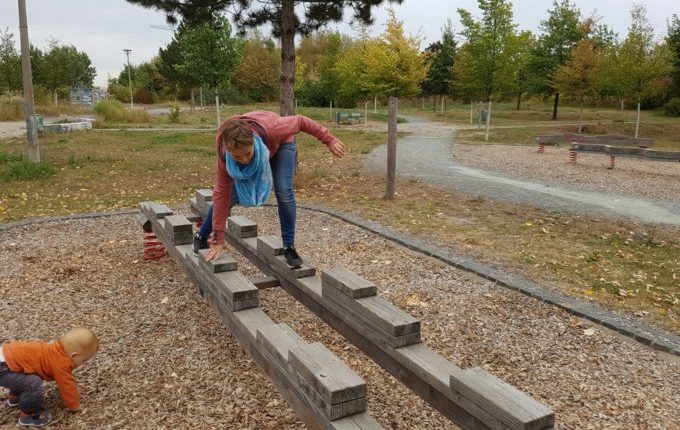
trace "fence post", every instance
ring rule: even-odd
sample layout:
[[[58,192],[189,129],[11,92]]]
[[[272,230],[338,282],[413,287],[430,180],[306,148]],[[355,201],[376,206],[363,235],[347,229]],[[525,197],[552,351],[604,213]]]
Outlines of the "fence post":
[[[368,110],[368,101],[366,101],[365,104],[364,114],[365,124],[366,128],[368,125],[368,118],[367,114]]]
[[[387,155],[387,181],[385,198],[390,200],[394,198],[396,162],[396,148],[397,126],[397,121],[398,99],[394,97],[389,97],[388,108],[388,132]]]

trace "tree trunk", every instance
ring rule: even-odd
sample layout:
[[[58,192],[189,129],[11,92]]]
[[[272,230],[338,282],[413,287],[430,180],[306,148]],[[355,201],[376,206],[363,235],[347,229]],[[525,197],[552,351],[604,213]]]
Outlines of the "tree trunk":
[[[54,92],[54,105],[58,107],[58,94],[56,90]]]
[[[190,100],[191,107],[191,111],[194,111],[195,105],[195,88],[193,87],[192,86],[190,96],[191,102]]]
[[[199,94],[201,110],[205,110],[204,101],[203,93],[202,88],[202,84],[199,89]]]
[[[374,113],[377,113],[377,96],[374,96]]]
[[[216,91],[215,96],[216,112],[217,128],[219,128],[221,122],[220,115],[220,110],[219,97],[217,93],[217,88]]]
[[[582,125],[583,111],[584,101],[582,96],[580,102],[579,117],[578,130],[578,134],[581,134],[582,132]]]
[[[491,110],[491,103],[490,98],[488,102],[488,107],[486,119],[485,142],[486,141],[488,141],[489,135],[490,124]]]
[[[518,111],[520,110],[521,100],[521,99],[523,92],[522,90],[519,90],[518,93],[516,109]]]
[[[295,33],[294,10],[294,0],[282,0],[281,5],[281,64],[280,87],[281,96],[280,105],[280,114],[283,116],[291,116],[295,114],[294,100],[295,68],[295,50],[294,39]]]
[[[559,92],[558,90],[555,94],[554,99],[554,103],[552,116],[552,120],[556,120],[557,118],[557,114],[559,99]]]
[[[445,108],[445,97],[442,93],[442,95],[440,95],[441,108],[440,113],[443,114],[444,114]]]
[[[635,131],[635,138],[638,138],[639,131],[640,117],[640,112],[641,108],[640,97],[638,97],[637,108],[637,115]]]

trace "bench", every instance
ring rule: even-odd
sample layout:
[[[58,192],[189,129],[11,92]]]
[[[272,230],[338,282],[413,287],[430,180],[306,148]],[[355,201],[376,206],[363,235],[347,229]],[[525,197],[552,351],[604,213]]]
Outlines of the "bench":
[[[335,121],[337,125],[343,124],[347,124],[360,123],[364,121],[364,117],[361,113],[355,112],[336,112]]]
[[[594,150],[600,146],[608,145],[612,146],[623,147],[648,148],[654,145],[654,140],[647,138],[636,138],[627,136],[613,135],[599,135],[591,136],[575,134],[558,134],[556,135],[538,135],[535,139],[539,146],[537,152],[541,153],[545,152],[545,145],[556,145],[558,148],[560,142],[565,142],[573,144],[576,143],[587,145],[593,145]],[[588,151],[589,146],[582,146],[580,151]]]

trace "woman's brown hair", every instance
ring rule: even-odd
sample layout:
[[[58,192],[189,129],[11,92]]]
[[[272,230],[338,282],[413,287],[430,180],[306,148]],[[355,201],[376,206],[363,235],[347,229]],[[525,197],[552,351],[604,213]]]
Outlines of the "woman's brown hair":
[[[226,120],[221,127],[221,152],[223,155],[226,149],[234,149],[246,146],[249,146],[253,144],[253,132],[251,124],[247,121],[237,117],[233,117]]]

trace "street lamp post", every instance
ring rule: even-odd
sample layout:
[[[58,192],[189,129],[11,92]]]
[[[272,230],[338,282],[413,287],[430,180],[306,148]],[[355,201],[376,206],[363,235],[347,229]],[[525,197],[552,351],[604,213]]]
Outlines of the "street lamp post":
[[[127,57],[128,73],[129,86],[130,94],[130,106],[131,110],[134,107],[133,102],[133,95],[131,77],[131,69],[129,56],[131,51],[131,49],[126,49],[122,50],[124,51]]]

